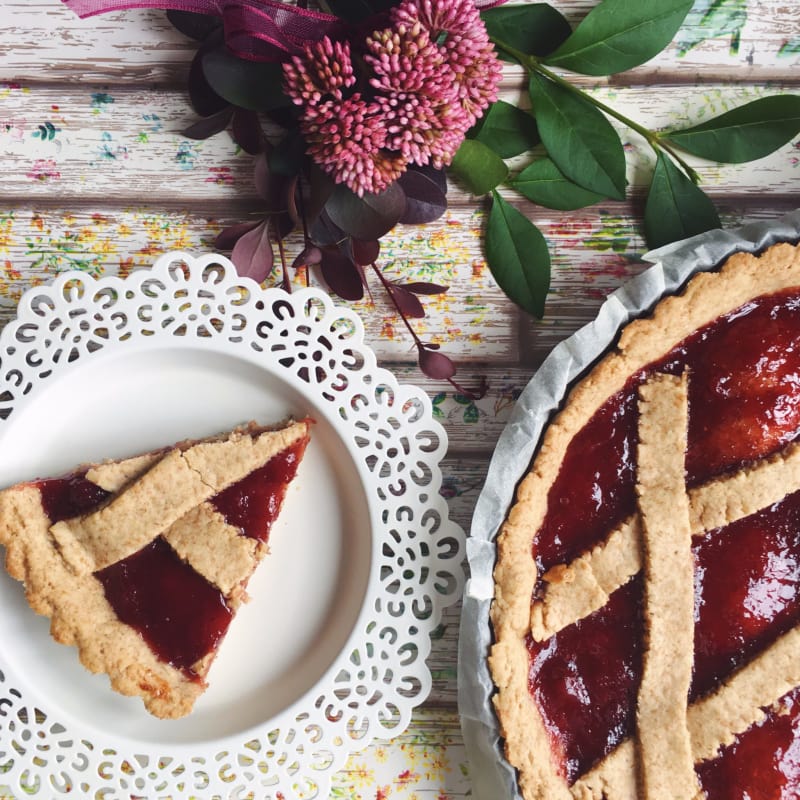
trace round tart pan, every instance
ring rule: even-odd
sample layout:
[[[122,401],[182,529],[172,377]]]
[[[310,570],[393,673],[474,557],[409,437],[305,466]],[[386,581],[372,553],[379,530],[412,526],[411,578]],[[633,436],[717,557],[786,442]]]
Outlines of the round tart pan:
[[[494,589],[493,573],[496,557],[495,538],[514,499],[516,487],[530,465],[546,425],[562,403],[571,384],[604,354],[627,322],[648,312],[662,297],[678,292],[693,274],[714,269],[736,252],[757,253],[776,243],[800,241],[800,210],[777,220],[747,225],[735,231],[716,230],[660,248],[643,256],[654,265],[610,295],[599,310],[596,319],[556,346],[524,389],[497,444],[473,516],[467,550],[470,572],[463,599],[459,644],[459,704],[463,734],[469,762],[475,800],[493,800],[497,798],[520,798],[514,769],[506,761],[491,698],[495,690],[486,661],[492,641],[489,611]]]

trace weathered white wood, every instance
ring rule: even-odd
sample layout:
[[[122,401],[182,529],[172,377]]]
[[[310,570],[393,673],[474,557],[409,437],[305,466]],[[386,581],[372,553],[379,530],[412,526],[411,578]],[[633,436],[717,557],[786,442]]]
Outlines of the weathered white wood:
[[[124,274],[134,267],[149,267],[160,253],[181,249],[199,253],[213,251],[213,239],[223,223],[199,214],[139,210],[77,209],[73,211],[17,209],[0,214],[0,302],[7,320],[23,289],[75,267],[96,274]],[[447,294],[422,299],[429,313],[425,319],[412,321],[415,329],[426,342],[439,342],[458,360],[512,363],[518,359],[518,312],[499,290],[484,265],[480,249],[480,231],[476,215],[448,216],[423,228],[407,226],[400,235],[384,241],[380,262],[388,279],[403,281],[415,280],[432,281],[451,287]],[[368,298],[352,305],[364,318],[368,339],[382,360],[416,362],[416,348],[387,300],[374,274],[370,280],[374,303]],[[289,258],[301,248],[297,239],[288,242]],[[304,285],[302,277],[295,285]]]
[[[0,190],[6,198],[46,200],[61,194],[120,203],[136,202],[145,196],[150,204],[207,203],[218,201],[255,202],[257,198],[252,179],[252,157],[238,150],[226,132],[204,141],[191,141],[178,133],[194,117],[183,92],[118,89],[100,93],[87,88],[30,87],[0,89]],[[708,86],[687,91],[685,87],[667,87],[654,92],[644,87],[621,89],[601,87],[593,93],[620,112],[653,129],[687,127],[761,96],[782,92],[781,87]],[[749,164],[723,166],[688,157],[700,174],[709,192],[719,195],[731,193],[762,195],[766,186],[772,193],[796,193],[800,185],[797,147],[790,143],[768,157]],[[639,135],[618,124],[629,153],[628,179],[635,189],[648,183],[654,154]],[[474,204],[474,200],[454,181],[450,202]],[[511,165],[519,170],[527,161],[522,156]],[[506,98],[519,100],[519,93],[508,92]]]
[[[74,81],[90,83],[149,83],[172,84],[184,80],[187,66],[196,46],[169,24],[163,12],[154,10],[131,10],[80,20],[57,0],[4,0],[4,23],[0,31],[0,80]],[[760,82],[786,78],[800,63],[798,52],[788,52],[786,46],[800,30],[800,5],[786,0],[763,0],[744,15],[727,13],[724,7],[702,25],[703,11],[712,4],[700,1],[671,46],[646,64],[611,80],[626,83],[694,82],[699,73],[707,80]],[[574,26],[596,4],[595,0],[552,0],[551,4],[563,12]],[[738,31],[739,47],[731,47]]]

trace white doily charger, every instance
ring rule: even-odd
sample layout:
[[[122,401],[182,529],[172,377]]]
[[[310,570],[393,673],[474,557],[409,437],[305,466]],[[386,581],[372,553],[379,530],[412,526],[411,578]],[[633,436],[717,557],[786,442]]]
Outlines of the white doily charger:
[[[79,666],[76,651],[51,641],[47,621],[29,611],[20,585],[3,574],[0,581],[0,781],[20,795],[122,798],[255,798],[328,797],[331,774],[375,738],[390,738],[406,730],[413,708],[426,698],[432,681],[425,660],[443,608],[461,597],[464,536],[439,493],[446,437],[425,394],[377,366],[358,317],[315,289],[286,293],[238,277],[225,257],[171,253],[125,279],[70,273],[23,295],[16,318],[0,334],[0,485],[64,471],[82,461],[128,455],[184,438],[203,436],[251,419],[274,422],[290,414],[315,418],[312,443],[271,538],[271,551],[248,587],[252,600],[238,614],[210,674],[211,687],[185,721],[151,719],[138,700],[113,694],[105,676],[92,676]]]

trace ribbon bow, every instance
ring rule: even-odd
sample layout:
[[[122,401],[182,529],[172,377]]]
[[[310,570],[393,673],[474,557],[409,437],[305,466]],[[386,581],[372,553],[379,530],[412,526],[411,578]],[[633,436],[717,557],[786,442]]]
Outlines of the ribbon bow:
[[[226,44],[235,55],[245,59],[261,61],[283,61],[288,56],[302,51],[305,43],[318,40],[327,35],[334,37],[341,36],[347,28],[342,20],[329,14],[289,5],[275,0],[62,0],[68,7],[82,18],[108,12],[138,8],[152,8],[183,11],[218,16],[223,20]],[[478,8],[486,8],[501,4],[504,0],[475,0]]]

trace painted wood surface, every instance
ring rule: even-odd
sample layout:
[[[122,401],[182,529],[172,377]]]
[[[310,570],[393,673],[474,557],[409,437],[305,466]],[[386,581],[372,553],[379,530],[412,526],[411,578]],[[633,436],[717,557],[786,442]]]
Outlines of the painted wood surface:
[[[183,85],[194,48],[158,11],[127,11],[80,21],[57,0],[2,0],[0,43],[0,326],[12,318],[21,292],[73,267],[95,274],[126,274],[170,250],[208,251],[221,228],[260,212],[252,181],[252,158],[237,150],[226,133],[199,143],[180,134],[193,117]],[[383,364],[427,391],[450,439],[443,489],[454,519],[467,530],[495,443],[528,379],[554,345],[591,320],[608,294],[646,267],[641,226],[643,195],[653,157],[637,135],[621,130],[629,155],[630,199],[565,214],[535,207],[508,191],[505,196],[539,224],[549,242],[553,260],[553,283],[543,321],[523,316],[498,290],[484,262],[481,241],[485,204],[452,182],[449,211],[441,221],[424,227],[400,227],[384,240],[380,263],[391,277],[405,276],[448,284],[448,294],[426,300],[427,318],[414,323],[421,336],[438,344],[459,363],[458,383],[467,391],[485,382],[487,390],[478,400],[455,387],[425,378],[416,365],[414,347],[375,286],[374,301],[353,304],[365,321],[367,336]],[[709,118],[747,100],[800,87],[800,4],[791,0],[699,0],[670,48],[644,66],[609,79],[575,79],[619,111],[652,128],[680,127]],[[432,695],[415,714],[409,730],[395,739],[371,744],[334,779],[332,798],[460,798],[470,796],[469,767],[461,738],[456,702],[459,607],[448,609],[434,637],[429,662],[433,677]],[[774,218],[800,204],[800,143],[795,142],[753,165],[719,166],[692,159],[727,226]],[[520,70],[507,67],[502,97],[517,102],[525,90]],[[573,24],[596,4],[593,0],[553,0]],[[290,256],[300,243],[289,241]]]

